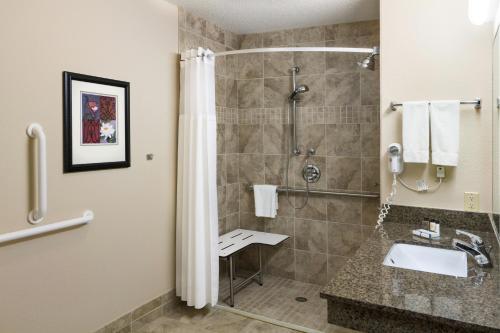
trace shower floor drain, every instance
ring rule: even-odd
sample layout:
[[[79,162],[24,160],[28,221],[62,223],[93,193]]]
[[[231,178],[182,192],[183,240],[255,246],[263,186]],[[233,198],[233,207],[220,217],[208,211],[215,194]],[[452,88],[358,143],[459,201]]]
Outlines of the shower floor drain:
[[[298,302],[307,302],[307,298],[303,297],[297,297],[294,299]]]

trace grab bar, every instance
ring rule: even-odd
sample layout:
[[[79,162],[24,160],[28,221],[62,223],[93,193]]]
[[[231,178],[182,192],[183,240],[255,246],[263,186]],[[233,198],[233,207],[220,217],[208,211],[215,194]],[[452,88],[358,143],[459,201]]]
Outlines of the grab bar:
[[[47,212],[47,199],[46,156],[46,137],[41,125],[33,122],[27,129],[27,135],[31,138],[37,140],[37,187],[37,196],[36,194],[37,201],[35,208],[30,211],[28,215],[28,221],[32,224],[38,224],[43,220]]]
[[[376,198],[380,197],[380,194],[375,192],[338,192],[334,191],[314,190],[307,191],[311,194],[331,195],[342,196],[357,197],[372,198]],[[301,188],[288,188],[288,192],[295,193],[305,193],[307,189]],[[278,187],[277,190],[278,193],[285,192],[287,191],[287,187]],[[253,191],[253,185],[249,185],[249,191]]]
[[[33,122],[27,129],[27,133],[30,138],[37,139],[37,155],[38,159],[37,164],[37,203],[35,208],[28,213],[28,221],[33,224],[37,224],[41,222],[47,213],[47,189],[46,146],[46,138],[42,126]],[[81,217],[65,220],[50,224],[2,234],[0,234],[0,244],[27,238],[56,231],[70,228],[86,224],[93,220],[94,216],[93,211],[86,210]]]
[[[86,224],[93,220],[94,216],[92,211],[86,210],[81,217],[71,219],[42,226],[35,227],[26,229],[3,234],[0,234],[0,244],[8,242],[48,233],[77,226]]]

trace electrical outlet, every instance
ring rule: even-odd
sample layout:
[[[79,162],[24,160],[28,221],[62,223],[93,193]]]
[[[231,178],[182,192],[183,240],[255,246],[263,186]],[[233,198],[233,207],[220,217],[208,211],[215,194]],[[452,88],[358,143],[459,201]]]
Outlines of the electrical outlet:
[[[445,167],[443,166],[437,166],[436,171],[436,177],[439,178],[445,178]]]
[[[464,192],[464,210],[467,211],[472,211],[476,212],[479,211],[479,193],[477,192]]]

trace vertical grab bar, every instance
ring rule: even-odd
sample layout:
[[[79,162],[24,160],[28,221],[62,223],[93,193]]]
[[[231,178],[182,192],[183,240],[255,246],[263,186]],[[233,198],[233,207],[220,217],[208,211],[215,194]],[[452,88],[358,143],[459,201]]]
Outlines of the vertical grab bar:
[[[36,123],[31,123],[27,129],[27,134],[30,138],[38,140],[37,141],[37,191],[35,207],[28,213],[28,221],[32,224],[39,224],[44,218],[47,211],[47,180],[46,157],[46,137],[41,125]]]

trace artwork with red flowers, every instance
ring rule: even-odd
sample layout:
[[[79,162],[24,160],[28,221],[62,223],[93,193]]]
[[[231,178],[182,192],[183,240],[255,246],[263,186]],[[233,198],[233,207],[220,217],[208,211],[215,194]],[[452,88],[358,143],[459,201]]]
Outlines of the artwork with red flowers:
[[[82,92],[81,97],[81,101],[82,105],[81,110],[81,118],[82,122],[81,131],[81,145],[102,144],[117,144],[117,137],[116,96],[111,96],[101,95]]]
[[[63,167],[64,173],[130,167],[130,82],[64,71],[63,76],[63,135],[64,161]]]

